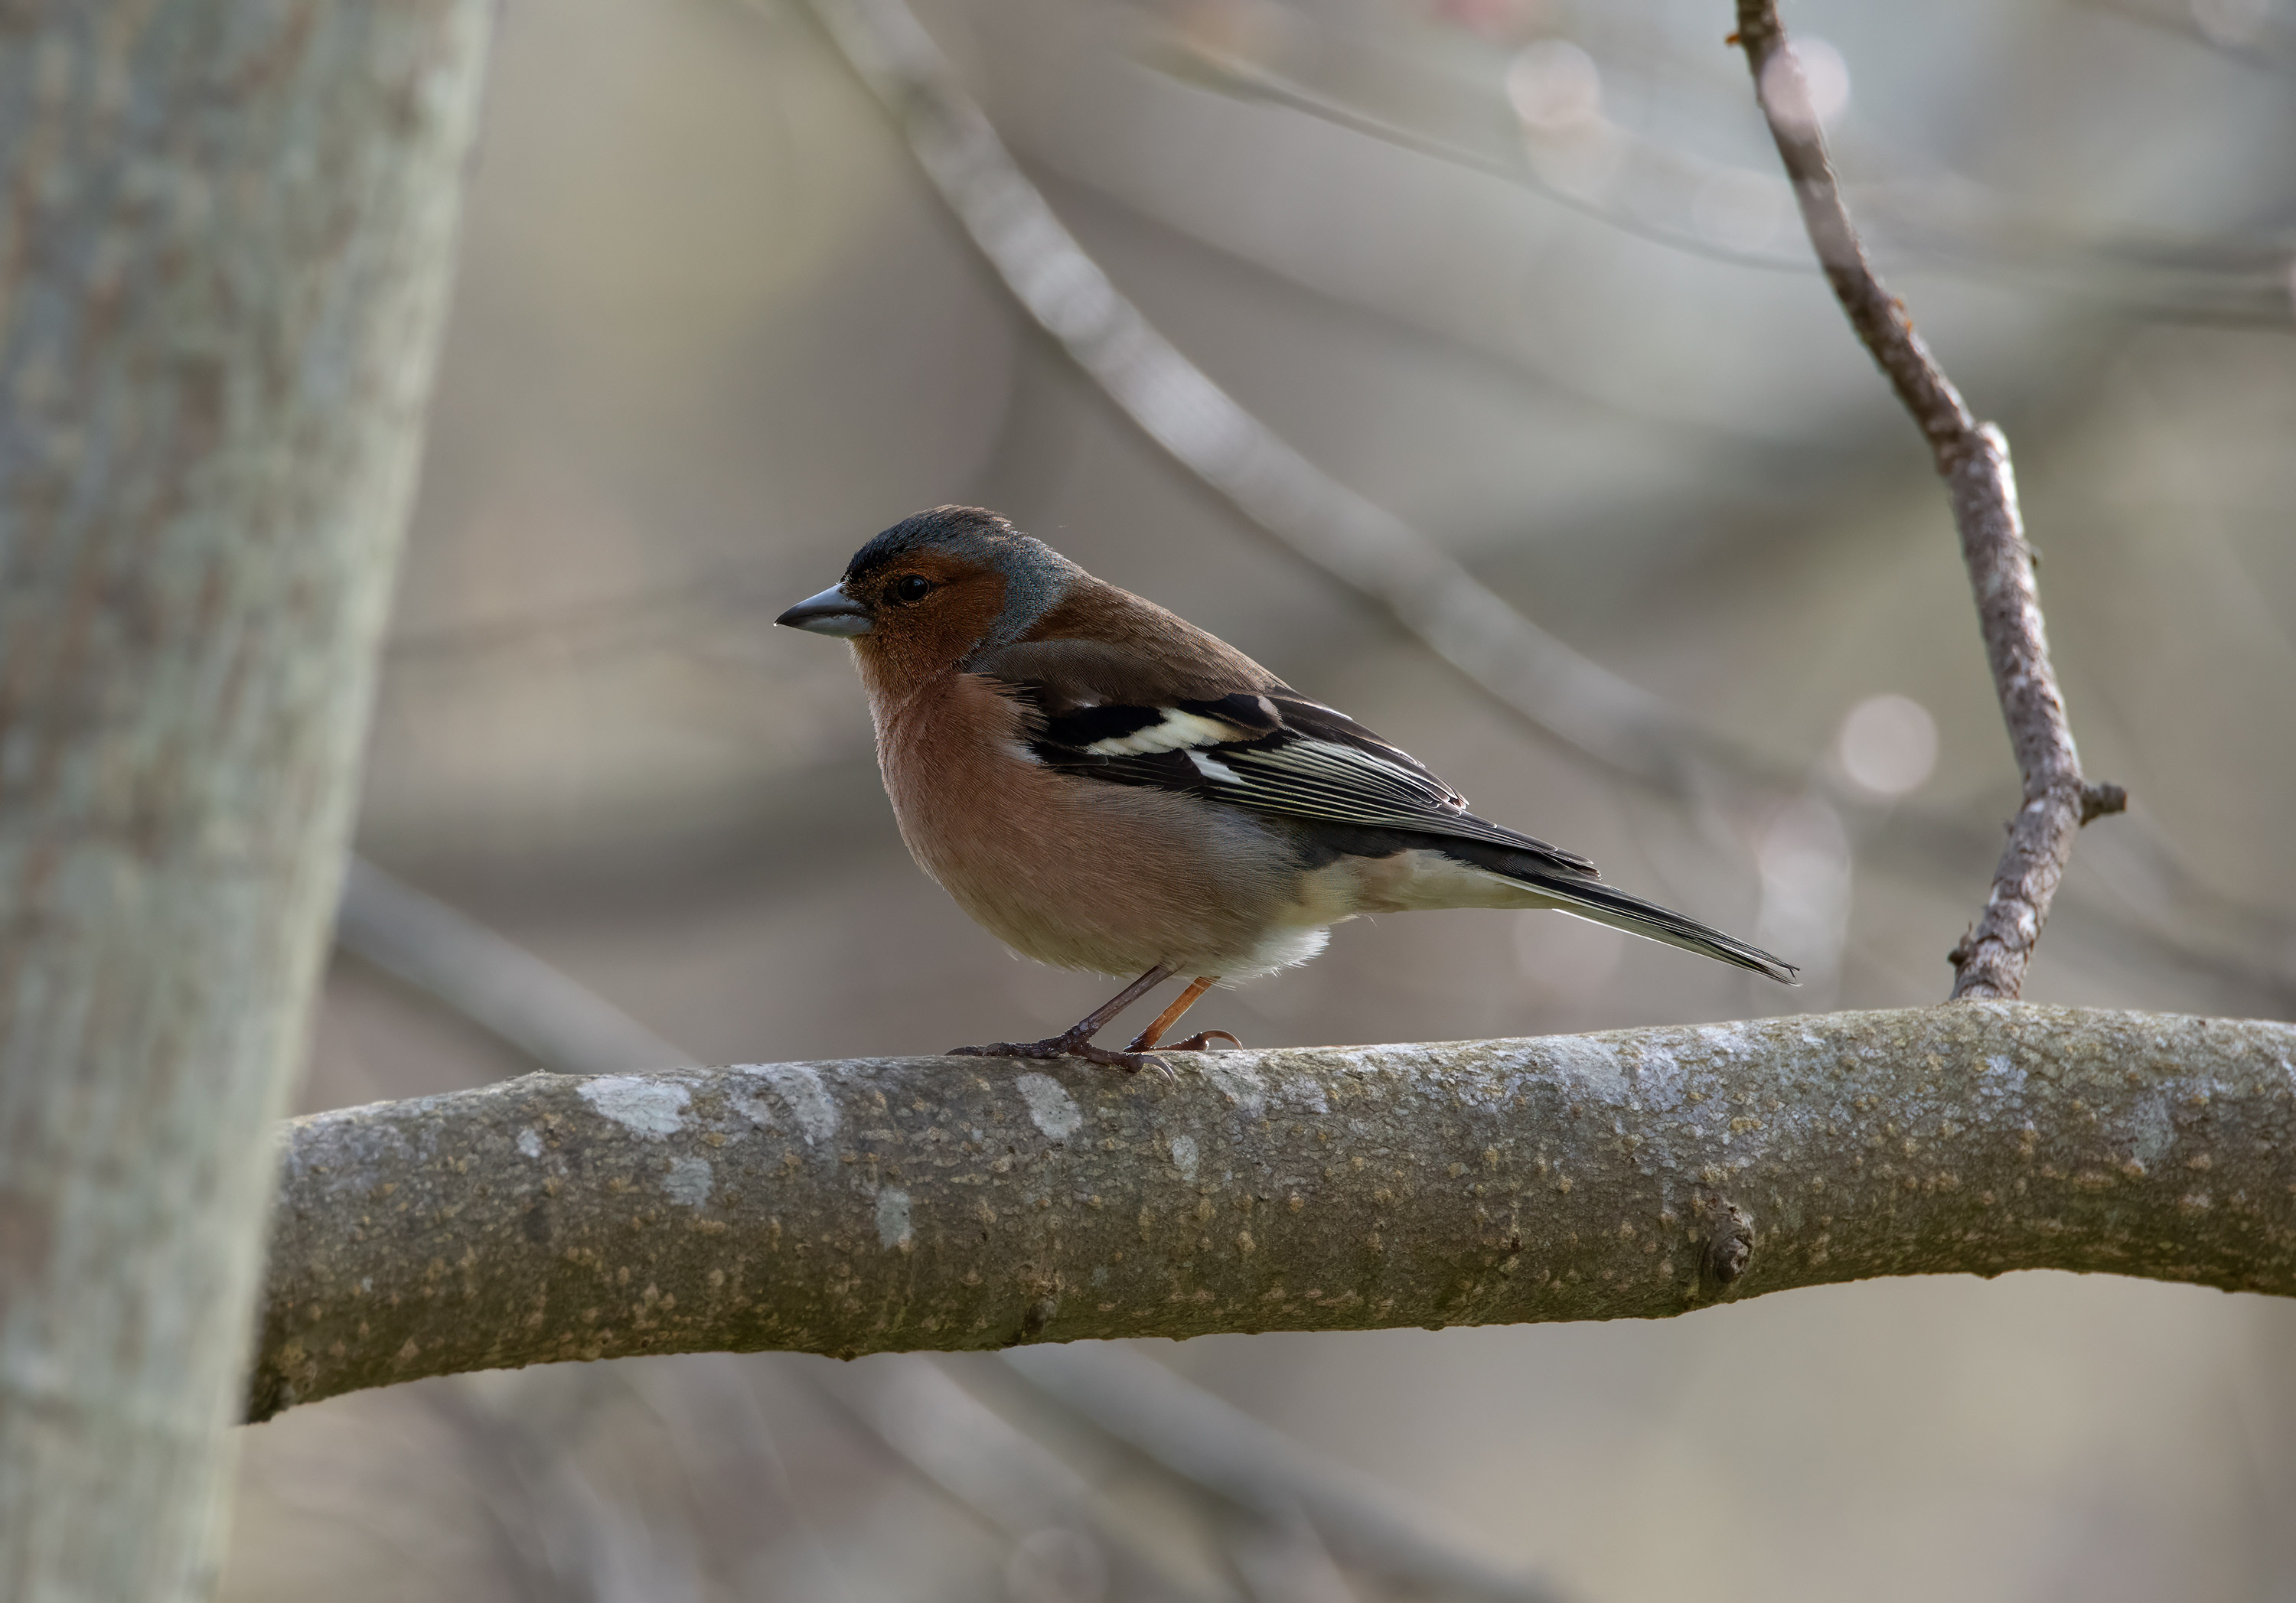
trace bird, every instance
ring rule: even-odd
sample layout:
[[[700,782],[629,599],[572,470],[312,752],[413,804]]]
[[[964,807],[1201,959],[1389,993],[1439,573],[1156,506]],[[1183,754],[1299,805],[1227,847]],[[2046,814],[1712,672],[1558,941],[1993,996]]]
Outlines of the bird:
[[[1210,986],[1267,975],[1316,956],[1335,924],[1362,914],[1457,908],[1554,909],[1792,984],[1797,967],[1735,937],[1607,884],[1589,859],[1487,820],[1417,758],[1332,707],[1308,699],[1235,648],[1154,603],[1101,580],[989,510],[947,504],[909,516],[864,544],[836,584],[780,613],[777,625],[849,641],[869,702],[882,775],[902,836],[915,861],[971,917],[1015,951],[1045,964],[1132,979],[1113,997],[1057,1036],[950,1049],[955,1055],[1080,1059],[1128,1070],[1165,1066],[1153,1054],[1242,1043],[1215,1028],[1168,1043],[1163,1038]],[[1115,1016],[1169,979],[1190,983],[1122,1051],[1093,1041]]]

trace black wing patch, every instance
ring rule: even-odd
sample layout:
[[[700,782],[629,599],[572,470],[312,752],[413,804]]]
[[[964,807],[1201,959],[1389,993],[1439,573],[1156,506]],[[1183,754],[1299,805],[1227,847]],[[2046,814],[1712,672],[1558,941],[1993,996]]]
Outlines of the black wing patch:
[[[1423,765],[1344,716],[1281,689],[1149,707],[1074,703],[1025,683],[1010,688],[1031,714],[1031,754],[1049,766],[1103,781],[1185,792],[1253,811],[1348,826],[1397,830],[1476,841],[1532,853],[1568,873],[1593,875],[1591,861],[1476,817],[1460,797]]]
[[[1111,758],[1264,737],[1281,728],[1281,716],[1268,698],[1239,693],[1212,700],[1177,700],[1168,706],[1077,705],[1057,712],[1040,711],[1044,723],[1039,745]]]

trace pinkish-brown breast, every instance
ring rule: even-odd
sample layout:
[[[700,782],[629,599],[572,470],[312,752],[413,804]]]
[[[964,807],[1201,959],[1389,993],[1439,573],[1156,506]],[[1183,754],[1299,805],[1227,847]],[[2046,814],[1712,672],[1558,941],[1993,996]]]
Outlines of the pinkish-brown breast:
[[[1161,963],[1183,973],[1239,974],[1269,966],[1251,960],[1290,909],[1291,854],[1280,834],[1246,814],[1170,794],[1059,773],[1028,755],[1020,707],[981,676],[949,672],[898,699],[872,691],[881,767],[903,837],[920,865],[982,926],[1024,954],[1052,965],[1128,977]]]

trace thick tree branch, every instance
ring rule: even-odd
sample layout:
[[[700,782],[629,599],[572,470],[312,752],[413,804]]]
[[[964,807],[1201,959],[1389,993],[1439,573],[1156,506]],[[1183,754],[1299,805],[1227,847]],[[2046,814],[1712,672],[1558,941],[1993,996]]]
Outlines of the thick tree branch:
[[[2005,439],[1995,425],[1977,421],[1917,334],[1903,302],[1889,293],[1864,251],[1840,192],[1801,69],[1791,52],[1773,0],[1738,0],[1736,41],[1746,53],[1759,100],[1821,266],[1849,321],[1931,445],[1938,471],[1946,481],[2000,704],[2023,781],[2023,804],[2013,822],[1985,909],[1953,952],[1955,999],[2015,999],[2079,830],[2089,819],[2126,807],[2126,795],[2118,786],[2086,784],[2049,653]]]
[[[250,1415],[365,1386],[482,1368],[669,1351],[966,1349],[1089,1337],[1655,1316],[1769,1291],[1883,1275],[2058,1267],[2296,1295],[2296,1026],[1988,1003],[1521,1041],[1211,1055],[1177,1083],[1065,1066],[1027,1070],[933,1057],[582,1078],[538,1075],[466,1092],[315,1116],[291,1125]]]

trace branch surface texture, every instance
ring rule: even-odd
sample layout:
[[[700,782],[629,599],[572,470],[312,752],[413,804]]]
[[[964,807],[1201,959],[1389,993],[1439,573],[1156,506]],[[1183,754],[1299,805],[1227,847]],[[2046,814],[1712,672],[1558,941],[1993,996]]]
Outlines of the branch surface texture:
[[[1768,1291],[1885,1275],[2057,1268],[2296,1295],[2296,1026],[1989,1003],[1530,1040],[1211,1054],[1180,1080],[925,1057],[577,1078],[541,1074],[465,1092],[322,1114],[291,1123],[250,1416],[367,1386],[472,1370],[648,1353],[788,1348],[840,1355],[1124,1337],[1662,1316]]]
[[[1736,41],[1747,57],[1762,108],[1823,270],[1854,329],[1930,443],[1938,471],[1946,482],[1999,701],[2022,779],[2023,795],[1982,913],[1950,954],[1956,972],[1953,998],[2015,999],[2079,829],[2093,817],[2124,809],[2127,797],[2119,786],[2086,784],[2051,660],[2005,438],[1994,424],[1978,422],[1920,338],[1902,301],[1889,293],[1862,248],[1836,183],[1809,91],[1772,0],[1738,0]]]

